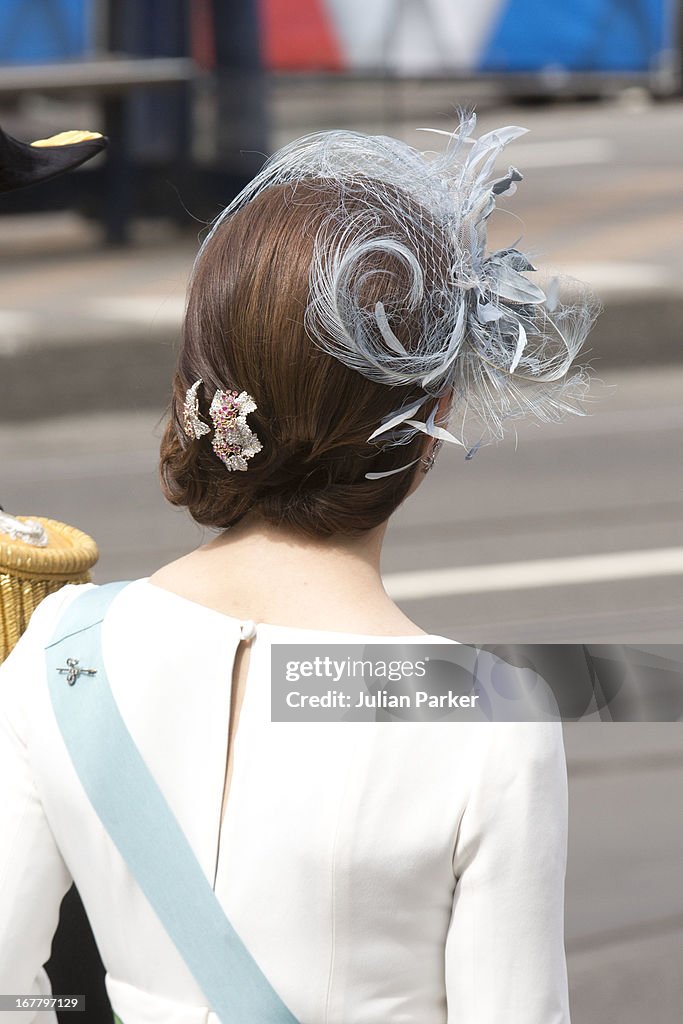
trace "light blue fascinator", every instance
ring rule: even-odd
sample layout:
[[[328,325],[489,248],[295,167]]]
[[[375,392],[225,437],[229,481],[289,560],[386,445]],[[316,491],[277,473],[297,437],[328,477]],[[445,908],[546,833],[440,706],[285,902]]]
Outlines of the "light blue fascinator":
[[[324,181],[338,183],[339,206],[326,218],[315,239],[305,326],[312,341],[345,365],[368,378],[417,396],[384,418],[367,440],[383,447],[407,443],[420,432],[463,448],[468,459],[481,446],[503,436],[504,421],[530,415],[547,422],[559,419],[566,413],[586,414],[583,405],[591,381],[585,366],[572,368],[601,306],[588,287],[572,279],[553,278],[544,290],[526,276],[537,268],[516,245],[487,252],[487,223],[499,197],[513,195],[523,175],[513,166],[497,177],[493,170],[503,148],[528,130],[507,125],[475,138],[476,113],[460,111],[458,127],[453,132],[425,129],[440,137],[442,151],[426,153],[394,138],[341,130],[312,133],[280,149],[217,219],[211,231],[268,187],[288,183]],[[405,265],[407,286],[402,304],[377,302],[370,309],[359,300],[360,286],[383,253]],[[448,395],[447,425],[420,413],[428,400]],[[408,347],[399,337],[401,324],[408,318],[420,328]],[[350,215],[345,199],[352,193],[363,198]],[[371,479],[391,474],[367,473]]]

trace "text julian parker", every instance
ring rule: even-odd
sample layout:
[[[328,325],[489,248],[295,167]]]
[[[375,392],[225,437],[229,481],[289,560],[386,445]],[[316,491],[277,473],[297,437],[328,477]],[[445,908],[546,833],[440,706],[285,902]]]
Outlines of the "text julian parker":
[[[286,696],[287,706],[294,708],[387,708],[469,708],[478,706],[479,694],[460,695],[450,691],[440,694],[435,694],[424,691],[415,691],[411,694],[392,694],[385,690],[355,695],[357,699],[353,700],[351,695],[341,690],[328,690],[323,693],[313,694],[304,694],[298,691],[289,691]]]

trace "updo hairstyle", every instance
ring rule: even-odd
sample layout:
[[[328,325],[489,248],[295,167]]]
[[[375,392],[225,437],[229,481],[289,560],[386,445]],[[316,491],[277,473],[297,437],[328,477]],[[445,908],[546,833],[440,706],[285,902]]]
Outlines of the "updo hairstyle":
[[[203,247],[191,281],[169,417],[161,445],[160,471],[163,493],[172,504],[187,507],[196,523],[225,530],[250,513],[271,524],[293,528],[308,536],[359,535],[385,522],[409,493],[419,465],[381,479],[366,480],[366,472],[389,472],[421,457],[429,441],[422,433],[394,448],[367,441],[382,419],[403,405],[426,397],[416,384],[392,386],[373,381],[322,350],[310,337],[305,324],[315,240],[340,205],[339,182],[309,181],[272,185],[220,223]],[[209,405],[216,389],[247,391],[258,407],[247,419],[264,447],[242,471],[228,471],[212,449],[210,438],[189,439],[183,429],[183,404],[187,389],[200,377],[203,382],[198,393],[200,415],[209,424]],[[372,312],[380,300],[392,321],[393,331],[409,352],[419,341],[419,322],[406,306],[406,294],[412,286],[410,269],[401,257],[385,248],[368,251],[354,285],[358,309]],[[346,186],[343,201],[352,245],[354,215],[367,219],[363,187]],[[404,227],[388,213],[374,214],[381,235],[409,245]],[[429,395],[421,408],[425,418],[437,407],[439,396]]]

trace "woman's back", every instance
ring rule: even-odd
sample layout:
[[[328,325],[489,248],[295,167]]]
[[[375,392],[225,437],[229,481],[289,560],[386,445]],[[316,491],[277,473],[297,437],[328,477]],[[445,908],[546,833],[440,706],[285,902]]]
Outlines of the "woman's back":
[[[233,772],[233,739],[236,734],[249,670],[254,622],[291,626],[294,635],[302,631],[321,638],[352,633],[385,636],[426,636],[385,594],[379,576],[380,537],[374,536],[361,542],[341,539],[319,546],[282,531],[243,522],[228,533],[157,570],[149,579],[149,583],[178,598],[242,621],[242,638],[233,660],[228,737],[228,746],[221,820],[227,803]]]
[[[565,779],[560,725],[347,722],[310,724],[270,722],[270,656],[272,643],[381,642],[387,638],[242,622],[142,579],[129,583],[116,597],[103,623],[102,652],[112,690],[128,728],[178,820],[227,915],[277,992],[301,1023],[432,1024],[505,1018],[525,1023],[564,1019],[561,883],[563,864]],[[9,830],[18,830],[0,892],[6,935],[22,931],[24,942],[2,945],[0,988],[29,990],[48,951],[59,899],[73,876],[83,899],[108,973],[107,985],[113,1007],[124,1024],[212,1021],[200,990],[141,893],[92,808],[69,761],[47,695],[43,651],[60,613],[84,587],[68,587],[42,602],[20,644],[2,668],[3,725],[19,737],[19,745],[3,765],[4,778],[23,772],[38,798],[18,794],[3,806],[2,850]],[[233,748],[233,774],[222,826],[221,810],[228,750],[232,670],[246,633],[251,655]],[[27,871],[42,893],[40,903],[26,904],[23,879]],[[440,637],[405,635],[412,642],[449,642]],[[511,998],[534,1012],[507,1013]],[[501,957],[502,947],[516,949],[514,958]]]

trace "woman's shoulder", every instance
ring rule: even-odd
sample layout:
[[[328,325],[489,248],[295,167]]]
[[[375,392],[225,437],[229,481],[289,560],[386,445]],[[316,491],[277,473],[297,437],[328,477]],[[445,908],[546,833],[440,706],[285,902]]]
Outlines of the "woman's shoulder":
[[[22,673],[36,657],[42,656],[45,649],[58,638],[63,623],[65,628],[69,628],[69,612],[78,600],[85,595],[91,595],[91,599],[88,603],[91,613],[94,612],[96,602],[101,606],[106,593],[109,588],[105,585],[88,582],[81,583],[68,583],[46,595],[36,606],[24,631],[13,649],[0,667],[0,679],[4,682],[21,667]],[[114,591],[130,582],[122,581],[113,584]]]
[[[526,773],[535,776],[541,775],[546,771],[552,771],[559,765],[565,765],[563,726],[560,720],[539,721],[497,721],[478,723],[478,727],[484,730],[486,742],[482,746],[482,771],[491,777],[512,779]]]
[[[0,728],[4,729],[8,727],[25,741],[29,722],[37,716],[40,707],[41,685],[45,681],[46,649],[53,639],[63,614],[78,594],[93,588],[95,583],[68,584],[47,595],[37,604],[23,633],[5,660],[0,665]]]
[[[98,585],[92,582],[74,584],[67,584],[47,594],[36,606],[23,633],[14,649],[6,660],[4,666],[13,658],[29,647],[46,646],[52,638],[53,633],[62,617],[70,605],[82,594],[99,589]]]

